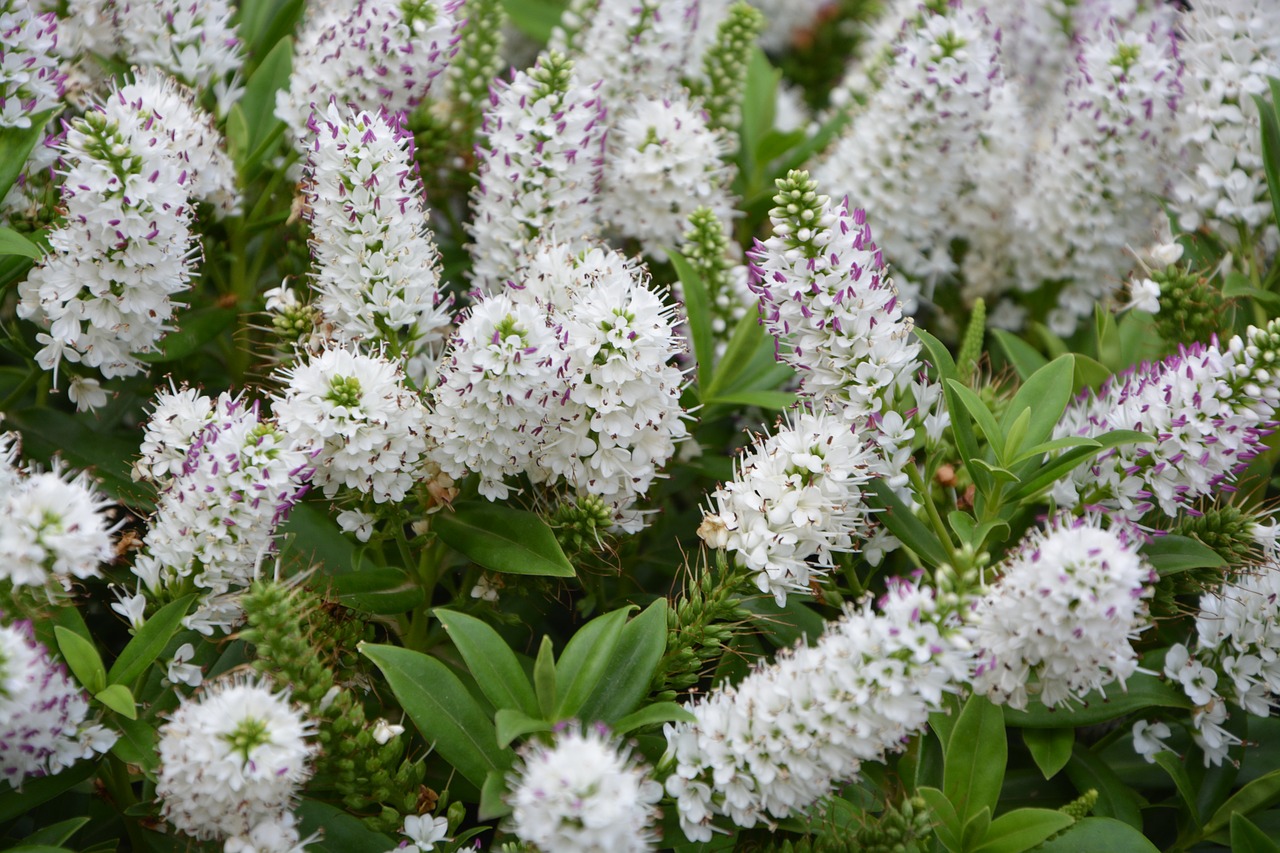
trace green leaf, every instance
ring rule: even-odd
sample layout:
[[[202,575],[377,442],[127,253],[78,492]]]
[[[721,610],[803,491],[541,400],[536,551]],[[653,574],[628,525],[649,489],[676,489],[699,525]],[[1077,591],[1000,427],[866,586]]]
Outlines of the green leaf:
[[[781,72],[773,67],[763,52],[758,48],[754,48],[748,63],[741,108],[742,117],[740,131],[740,139],[742,158],[742,176],[749,181],[748,189],[753,190],[761,186],[767,162],[760,162],[757,153],[761,151],[761,143],[774,127],[776,94]]]
[[[305,571],[319,563],[321,573],[328,572],[332,583],[340,574],[358,571],[358,549],[351,539],[343,533],[324,505],[304,502],[296,506],[279,530],[287,539],[287,545],[282,550],[282,560],[293,561],[296,572]]]
[[[508,747],[512,741],[519,737],[536,732],[551,731],[554,727],[554,723],[546,719],[529,715],[515,708],[500,708],[495,714],[494,720],[498,745],[502,748]]]
[[[1067,436],[1043,442],[1026,449],[1009,461],[1009,465],[1015,465],[1021,462],[1053,451],[1080,447],[1091,448],[1102,448],[1101,443],[1092,438],[1081,436]]]
[[[464,777],[479,788],[490,771],[508,769],[512,755],[498,747],[494,724],[458,677],[443,662],[418,652],[393,646],[362,643],[359,650],[381,670],[396,697],[425,740]]]
[[[737,377],[753,362],[755,353],[763,347],[773,348],[772,338],[766,335],[759,318],[754,312],[748,312],[737,324],[722,356],[716,363],[714,374],[705,390],[700,389],[704,397],[716,397],[722,391],[729,389]]]
[[[30,458],[50,459],[56,454],[72,467],[92,470],[106,493],[129,506],[148,509],[148,501],[139,496],[143,491],[131,478],[131,460],[137,456],[138,439],[119,433],[100,432],[91,427],[90,422],[65,412],[45,407],[36,407],[7,412],[5,416],[5,427],[18,429],[23,435],[23,449]]]
[[[714,339],[711,325],[710,298],[706,282],[679,252],[668,250],[668,255],[682,285],[686,317],[692,341],[697,368],[697,383],[699,388],[704,389],[708,387],[714,371]]]
[[[153,778],[159,764],[157,745],[158,737],[155,722],[131,720],[125,718],[114,720],[113,727],[119,731],[121,736],[112,747],[111,753],[124,762],[142,768],[148,778]]]
[[[414,609],[425,602],[425,593],[418,581],[402,568],[389,566],[366,568],[334,575],[329,580],[330,587],[342,605],[361,612],[379,615],[395,615]]]
[[[1046,365],[1048,361],[1041,353],[1021,338],[1005,330],[997,329],[992,329],[991,333],[1000,344],[1008,359],[1021,379],[1025,381]]]
[[[1197,792],[1181,759],[1171,752],[1167,751],[1162,751],[1153,756],[1155,763],[1165,770],[1174,782],[1177,789],[1193,821],[1198,824],[1200,821]]]
[[[442,623],[480,688],[496,709],[515,709],[531,716],[538,714],[537,697],[515,654],[505,640],[489,625],[480,619],[458,612],[437,608],[432,612]]]
[[[270,51],[277,43],[295,30],[303,11],[305,0],[255,0],[255,2],[239,4],[240,18],[237,34],[247,46],[250,61],[258,63],[249,75],[250,83],[257,75],[259,70],[265,63]]]
[[[618,646],[628,613],[635,607],[630,605],[602,615],[592,620],[577,631],[567,644],[556,665],[556,676],[559,698],[553,719],[560,720],[579,716],[580,711],[601,682],[613,661],[614,650]]]
[[[1095,814],[1116,819],[1136,829],[1142,829],[1141,802],[1134,790],[1124,783],[1104,761],[1088,748],[1078,743],[1073,747],[1073,754],[1065,769],[1068,777],[1079,793],[1094,789],[1098,791],[1098,799],[1094,807]]]
[[[271,43],[271,48],[247,81],[244,93],[236,105],[242,113],[249,134],[242,155],[244,159],[237,164],[242,171],[251,173],[259,167],[271,149],[270,141],[282,132],[284,124],[275,114],[277,91],[287,88],[292,71],[292,58],[293,42],[285,32]],[[250,5],[268,5],[264,2]]]
[[[620,735],[627,734],[637,729],[666,722],[696,722],[696,717],[681,705],[674,702],[657,702],[646,706],[616,721],[611,727],[614,734]]]
[[[16,255],[36,260],[40,259],[43,255],[40,247],[18,232],[6,227],[0,227],[0,255]]]
[[[979,471],[985,474],[992,480],[1007,483],[1018,483],[1019,479],[1016,474],[1004,467],[994,465],[982,459],[975,459],[971,461],[972,468],[970,472]]]
[[[51,110],[31,117],[31,125],[25,129],[12,127],[0,128],[0,198],[4,197],[16,182],[36,146],[45,137],[45,126],[53,111]]]
[[[98,652],[93,643],[71,630],[57,625],[54,630],[59,650],[68,667],[86,690],[95,694],[107,687],[106,672]]]
[[[1006,768],[1008,745],[1001,709],[982,696],[974,695],[967,699],[945,748],[943,792],[954,805],[961,820],[966,823],[985,808],[995,811]]]
[[[1280,121],[1277,120],[1276,105],[1269,103],[1260,95],[1253,95],[1261,120],[1262,148],[1264,166],[1276,221],[1280,223]],[[1274,81],[1272,87],[1273,97],[1277,97]]]
[[[35,831],[22,839],[22,844],[27,845],[39,844],[62,845],[91,820],[87,817],[76,817],[56,823]]]
[[[538,703],[539,714],[546,719],[553,719],[558,697],[556,663],[551,639],[544,635],[541,642],[534,666],[534,682]]]
[[[68,790],[93,776],[97,768],[97,761],[81,761],[55,775],[24,780],[22,791],[16,791],[6,785],[0,788],[0,824],[4,823],[32,811],[38,806],[59,796]]]
[[[1140,443],[1150,443],[1156,441],[1153,437],[1141,432],[1130,430],[1115,430],[1094,437],[1100,446],[1096,447],[1088,446],[1078,447],[1044,462],[1033,476],[1026,477],[1014,488],[1009,496],[1010,501],[1021,501],[1031,498],[1077,467],[1091,460],[1104,450],[1127,444]]]
[[[703,401],[708,405],[721,405],[756,406],[766,410],[775,411],[787,409],[796,402],[796,396],[794,392],[762,390],[755,391],[739,391],[716,396]]]
[[[1227,563],[1215,550],[1195,539],[1171,534],[1152,539],[1139,549],[1161,576],[1172,574],[1192,569],[1222,567]]]
[[[667,600],[659,597],[623,628],[610,659],[595,686],[576,711],[576,716],[585,722],[598,720],[611,724],[634,711],[646,695],[666,649],[667,637]]]
[[[1025,409],[1031,411],[1031,420],[1022,444],[1013,450],[1014,454],[1048,440],[1071,399],[1073,394],[1074,358],[1070,354],[1058,358],[1038,370],[1025,380],[1006,409],[1001,420],[1001,427],[1007,429]]]
[[[180,328],[167,334],[160,342],[158,352],[137,354],[140,361],[152,364],[171,362],[194,354],[228,328],[238,318],[238,312],[232,308],[223,308],[214,306],[191,311],[182,315]]]
[[[1023,739],[1035,762],[1047,781],[1058,773],[1070,759],[1075,738],[1075,729],[1067,727],[1052,729],[1037,729],[1029,728],[1023,729]]]
[[[196,596],[191,594],[167,604],[150,617],[146,621],[122,651],[107,673],[106,680],[112,684],[131,684],[148,669],[163,651],[180,628],[181,624]]]
[[[960,824],[960,818],[953,804],[943,792],[937,788],[925,786],[917,789],[917,793],[926,801],[931,812],[938,822],[935,826],[935,832],[944,846],[953,853],[962,853],[961,834],[963,828]]]
[[[1004,715],[1006,724],[1013,727],[1040,728],[1080,727],[1097,725],[1145,709],[1163,707],[1168,708],[1189,709],[1193,706],[1182,691],[1173,687],[1157,676],[1138,673],[1126,679],[1127,690],[1115,685],[1109,686],[1106,697],[1096,692],[1087,694],[1081,707],[1050,709],[1037,702],[1022,712],[1005,706]]]
[[[1227,274],[1224,278],[1221,292],[1223,297],[1227,299],[1240,299],[1247,298],[1259,301],[1273,307],[1280,305],[1280,294],[1258,288],[1253,286],[1249,277],[1237,271]]]
[[[978,813],[969,818],[964,827],[961,838],[962,847],[967,851],[973,850],[986,835],[991,825],[991,807],[983,807]]]
[[[502,0],[502,6],[513,24],[526,35],[538,42],[544,43],[548,41],[553,30],[559,23],[565,7],[565,3],[554,0]]]
[[[574,569],[563,552],[550,527],[536,514],[504,505],[485,502],[464,502],[455,506],[454,512],[443,511],[432,516],[432,529],[442,541],[486,569],[504,573],[560,577],[574,577]]]
[[[1073,818],[1059,811],[1040,808],[1020,808],[1003,815],[992,822],[981,844],[973,849],[973,853],[1023,853],[1032,849],[1053,835],[1071,826],[1074,822]]]
[[[128,719],[133,720],[137,718],[136,702],[129,688],[122,684],[111,684],[93,696],[100,703]]]
[[[738,606],[757,617],[753,622],[754,630],[780,648],[793,646],[802,640],[810,644],[826,630],[828,622],[806,604],[803,596],[790,596],[784,605],[779,606],[773,596],[754,596],[742,600]]]
[[[939,382],[945,383],[946,380],[958,380],[958,371],[948,348],[938,339],[918,326],[914,326],[912,330],[916,337],[921,341],[929,356],[928,360],[934,368]]]
[[[60,846],[37,845],[31,845],[23,844],[17,847],[9,848],[12,853],[76,853],[76,852]]]
[[[1113,371],[1099,362],[1085,355],[1077,353],[1072,355],[1075,361],[1073,377],[1072,393],[1075,394],[1086,388],[1096,391],[1108,380],[1112,377]]]
[[[1280,770],[1275,770],[1247,784],[1228,799],[1204,825],[1203,836],[1208,837],[1226,828],[1233,814],[1246,816],[1276,803],[1280,801]]]
[[[505,817],[514,810],[505,802],[506,786],[505,774],[497,771],[490,773],[481,789],[481,795],[477,817],[483,821],[489,821]]]
[[[1230,822],[1230,836],[1232,853],[1280,853],[1280,846],[1256,825],[1241,814],[1232,814]]]
[[[1113,312],[1099,302],[1095,305],[1094,318],[1094,326],[1097,348],[1097,358],[1100,363],[1113,371],[1123,369],[1128,363],[1123,360],[1123,348],[1121,336]]]
[[[1035,853],[1111,853],[1159,853],[1159,849],[1138,830],[1120,821],[1107,817],[1087,817],[1078,821],[1061,835],[1050,839],[1037,848]]]
[[[946,562],[946,555],[938,538],[920,521],[883,480],[875,479],[867,484],[871,504],[883,509],[875,518],[925,562],[936,567]]]
[[[319,839],[308,844],[306,850],[321,853],[383,853],[395,847],[396,842],[383,834],[372,831],[364,822],[329,804],[310,799],[303,799],[296,810],[300,823],[300,832],[304,837],[323,829]]]
[[[977,394],[957,380],[949,379],[945,383],[973,420],[982,431],[988,444],[997,451],[997,458],[1003,459],[1002,449],[1003,445],[1002,437],[1003,433],[995,418]]]

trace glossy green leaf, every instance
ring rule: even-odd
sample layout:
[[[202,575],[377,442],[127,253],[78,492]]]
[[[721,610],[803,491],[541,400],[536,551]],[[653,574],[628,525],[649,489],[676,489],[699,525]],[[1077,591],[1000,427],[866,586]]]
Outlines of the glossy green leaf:
[[[1072,754],[1072,748],[1075,741],[1075,729],[1068,727],[1051,729],[1041,729],[1029,728],[1023,729],[1023,739],[1037,766],[1047,780],[1053,777],[1066,765]]]
[[[239,5],[240,15],[238,34],[246,45],[251,63],[257,63],[250,74],[250,83],[258,73],[270,51],[283,38],[294,32],[304,10],[305,0],[257,0]]]
[[[1087,817],[1078,821],[1062,834],[1048,840],[1036,849],[1036,853],[1121,853],[1159,853],[1159,849],[1137,829],[1123,822],[1107,817]]]
[[[1102,448],[1101,443],[1092,438],[1081,436],[1067,436],[1050,440],[1027,448],[1010,460],[1009,465],[1015,465],[1020,462],[1037,457],[1043,454],[1055,451],[1078,448]]]
[[[1114,818],[1138,830],[1142,828],[1141,802],[1135,791],[1123,782],[1105,762],[1088,748],[1076,743],[1072,757],[1064,770],[1077,791],[1085,792],[1091,789],[1098,791],[1098,798],[1093,809],[1095,815]]]
[[[945,382],[949,389],[956,397],[972,419],[982,431],[988,444],[1000,453],[1003,446],[1003,433],[995,418],[977,394],[958,380],[949,379]]]
[[[564,554],[552,530],[537,514],[502,504],[477,501],[457,504],[453,512],[443,511],[432,516],[431,528],[442,541],[486,569],[504,573],[561,577],[573,577],[575,573],[572,565]]]
[[[917,789],[917,794],[924,799],[937,822],[934,828],[939,841],[952,853],[962,853],[961,832],[960,818],[953,804],[941,790],[933,787],[925,786]]]
[[[1079,353],[1073,354],[1074,366],[1072,381],[1072,394],[1074,395],[1087,388],[1096,391],[1112,377],[1113,371],[1096,360]]]
[[[1123,360],[1123,346],[1120,333],[1115,316],[1110,308],[1102,303],[1096,303],[1094,313],[1094,327],[1098,361],[1112,371],[1123,369],[1128,363]]]
[[[872,506],[884,509],[876,514],[876,519],[924,561],[935,567],[947,562],[941,543],[929,528],[925,526],[897,496],[883,480],[875,479],[866,486]]]
[[[507,790],[505,774],[495,771],[490,773],[481,789],[481,796],[478,811],[478,818],[483,821],[492,821],[506,816],[512,813],[512,808],[505,801]]]
[[[0,129],[0,198],[3,198],[17,181],[32,152],[45,136],[45,126],[53,110],[32,117],[30,126],[26,128],[5,127]]]
[[[1280,802],[1280,770],[1275,770],[1250,782],[1230,797],[1213,815],[1204,825],[1204,836],[1210,836],[1226,828],[1233,814],[1238,814],[1246,816]]]
[[[321,830],[319,838],[307,845],[306,850],[321,853],[385,853],[395,847],[396,843],[386,835],[370,830],[365,823],[330,804],[311,799],[303,799],[296,809],[300,824],[300,832],[304,837]]]
[[[758,316],[753,312],[748,312],[738,323],[720,359],[716,362],[714,374],[707,388],[702,392],[704,397],[714,397],[734,386],[735,381],[754,359],[754,355],[762,348],[768,347],[771,352],[773,346],[772,339],[765,332]]]
[[[151,503],[144,490],[132,480],[131,460],[137,456],[137,437],[118,432],[97,431],[85,420],[57,409],[38,407],[5,412],[5,428],[18,430],[22,433],[24,454],[30,458],[51,459],[55,454],[72,467],[90,470],[98,479],[104,492],[131,507],[147,509]]]
[[[93,761],[81,761],[55,775],[24,780],[21,792],[7,786],[0,788],[0,824],[14,819],[59,796],[68,790],[93,776],[96,771],[97,763]]]
[[[555,655],[551,639],[544,635],[541,642],[534,666],[534,684],[538,702],[538,709],[541,716],[547,719],[553,719],[558,699],[558,690]]]
[[[1172,574],[1192,569],[1225,566],[1226,562],[1215,550],[1195,539],[1171,534],[1152,539],[1140,548],[1142,553],[1161,576]]]
[[[1276,108],[1277,104],[1268,103],[1263,96],[1254,93],[1253,97],[1259,113],[1261,128],[1263,162],[1273,208],[1273,214],[1280,223],[1280,122],[1277,118]],[[1273,83],[1273,98],[1276,91]]]
[[[580,628],[569,641],[557,661],[556,676],[558,700],[553,719],[559,720],[578,716],[581,709],[600,683],[613,662],[613,656],[626,623],[626,617],[635,606],[626,606],[597,617]]]
[[[991,825],[991,808],[984,806],[979,812],[968,819],[962,831],[961,840],[962,847],[967,851],[975,849],[981,840],[985,838]]]
[[[928,355],[928,360],[935,370],[938,381],[943,383],[947,380],[958,380],[958,371],[948,348],[938,339],[918,326],[912,328],[913,334],[920,340]]]
[[[96,700],[105,706],[128,719],[132,720],[137,718],[136,702],[129,688],[122,684],[112,684],[93,695]]]
[[[498,747],[494,723],[457,676],[438,660],[418,652],[393,646],[362,643],[359,650],[380,669],[401,705],[426,741],[467,780],[480,787],[491,770],[507,770],[513,756]]]
[[[1073,818],[1059,811],[1040,808],[1021,808],[1007,813],[993,821],[988,829],[985,837],[979,845],[973,848],[973,853],[1023,853],[1032,849],[1053,835],[1071,826],[1074,822]]]
[[[261,164],[270,150],[270,140],[282,131],[284,124],[275,114],[276,96],[278,91],[287,87],[292,71],[293,41],[283,32],[269,45],[270,49],[246,82],[245,92],[236,105],[243,115],[248,134],[243,151],[239,152],[244,159],[238,164],[242,171],[252,172]]]
[[[788,408],[796,402],[796,394],[792,392],[764,390],[738,391],[716,396],[705,401],[707,405],[719,405],[754,406],[771,411],[780,411]]]
[[[56,846],[65,844],[70,838],[91,820],[87,817],[76,817],[56,823],[38,830],[24,837],[21,843],[27,845],[46,844]]]
[[[772,596],[752,596],[741,601],[740,607],[755,616],[754,624],[761,637],[768,639],[772,644],[780,648],[793,646],[802,640],[811,645],[826,629],[828,624],[826,620],[806,604],[806,596],[789,596],[785,604],[780,607]]]
[[[1199,823],[1198,795],[1182,760],[1171,751],[1162,751],[1153,756],[1154,762],[1168,773],[1193,820]]]
[[[361,612],[379,615],[395,615],[415,609],[425,602],[425,592],[417,581],[406,571],[398,567],[371,567],[335,575],[329,578],[330,587],[342,605]]]
[[[1037,350],[1020,337],[1005,330],[994,329],[990,332],[1000,344],[1008,359],[1022,380],[1025,381],[1050,362]]]
[[[1077,447],[1044,462],[1037,470],[1034,476],[1026,477],[1010,494],[1010,500],[1023,500],[1036,495],[1077,467],[1091,460],[1104,450],[1126,444],[1155,442],[1153,437],[1141,432],[1129,430],[1115,430],[1094,437],[1100,446],[1096,447],[1089,446]]]
[[[1002,415],[1001,426],[1006,428],[1015,421],[1024,410],[1031,411],[1031,420],[1021,446],[1012,450],[1015,454],[1048,440],[1073,395],[1074,357],[1068,354],[1058,358],[1038,370],[1024,381]]]
[[[668,251],[668,256],[681,282],[684,299],[685,312],[697,366],[697,383],[699,388],[704,389],[708,387],[714,371],[714,341],[711,322],[710,297],[707,284],[680,252]]]
[[[1031,702],[1026,710],[1015,710],[1006,706],[1004,710],[1005,723],[1014,727],[1049,728],[1093,726],[1148,708],[1169,708],[1190,709],[1192,705],[1184,693],[1157,676],[1138,673],[1126,679],[1127,690],[1115,685],[1109,686],[1105,697],[1097,692],[1087,694],[1082,705],[1069,708],[1050,709],[1037,702]]]
[[[615,734],[622,735],[644,727],[670,722],[696,722],[696,717],[682,705],[674,702],[659,702],[650,704],[618,720],[610,726]]]
[[[445,628],[478,685],[496,709],[516,709],[531,717],[538,714],[537,697],[515,654],[505,640],[489,625],[476,617],[438,607],[433,612]]]
[[[42,257],[43,253],[39,246],[18,232],[6,227],[0,226],[0,255],[16,255],[34,260]]]
[[[559,23],[566,4],[555,0],[502,0],[502,5],[512,23],[523,33],[538,42],[546,43],[553,30]]]
[[[60,846],[38,845],[31,845],[24,844],[9,849],[10,853],[75,853],[77,852]]]
[[[191,594],[169,603],[149,617],[122,651],[107,673],[106,680],[112,684],[131,684],[149,668],[164,650],[172,638],[181,629],[181,624],[197,595]]]
[[[665,598],[657,598],[643,611],[624,626],[610,658],[594,687],[574,714],[583,721],[601,721],[611,724],[634,711],[646,695],[666,650],[668,605]]]
[[[153,778],[159,764],[157,748],[158,737],[155,724],[146,720],[131,720],[127,719],[118,719],[113,722],[113,728],[119,731],[120,736],[112,747],[111,753],[127,764],[140,767],[149,778]]]
[[[1280,845],[1247,818],[1240,814],[1232,814],[1230,821],[1230,836],[1232,853],[1280,853]]]
[[[514,708],[500,708],[495,714],[494,720],[498,745],[503,748],[509,746],[516,738],[536,732],[551,731],[555,725],[551,721],[538,717],[532,716]]]
[[[138,354],[139,360],[152,364],[171,362],[194,354],[232,325],[239,313],[234,309],[214,306],[195,310],[181,314],[178,321],[179,328],[166,334],[159,344],[159,352]]]
[[[983,696],[973,695],[965,703],[945,747],[943,792],[954,805],[961,820],[966,823],[985,808],[995,812],[1006,767],[1008,747],[1002,711]]]
[[[83,687],[91,693],[97,693],[103,690],[107,685],[105,668],[97,650],[91,642],[75,632],[61,626],[56,626],[54,630],[58,647],[64,661]]]

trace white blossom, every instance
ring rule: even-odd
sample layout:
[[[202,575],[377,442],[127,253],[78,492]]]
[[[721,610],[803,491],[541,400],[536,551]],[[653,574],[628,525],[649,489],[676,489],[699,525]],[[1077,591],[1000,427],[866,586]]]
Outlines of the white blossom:
[[[3,49],[0,53],[0,128],[29,128],[34,117],[57,107],[60,103],[66,76],[61,69],[55,49],[58,41],[58,21],[52,12],[39,13],[33,0],[0,0],[0,37],[3,41]]]
[[[107,517],[112,502],[99,493],[87,474],[68,475],[59,471],[33,472],[24,470],[18,478],[0,489],[0,552],[5,556],[0,562],[0,581],[7,581],[15,586],[48,586],[51,582],[68,587],[71,578],[98,577],[102,565],[115,558],[113,535],[118,526]]]

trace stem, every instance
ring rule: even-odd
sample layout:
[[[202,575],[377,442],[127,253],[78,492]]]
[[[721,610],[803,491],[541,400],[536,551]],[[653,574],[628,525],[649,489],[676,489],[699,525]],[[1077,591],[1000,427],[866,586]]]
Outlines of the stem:
[[[918,494],[925,508],[929,520],[935,531],[946,554],[949,563],[956,566],[956,555],[949,531],[935,506],[930,491],[913,459],[906,466],[909,478],[913,488]]]

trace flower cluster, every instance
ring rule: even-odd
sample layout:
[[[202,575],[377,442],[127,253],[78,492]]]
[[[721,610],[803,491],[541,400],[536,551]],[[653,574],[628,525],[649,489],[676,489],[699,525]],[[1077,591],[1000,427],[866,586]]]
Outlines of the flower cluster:
[[[1116,680],[1122,684],[1137,670],[1137,656],[1130,642],[1146,624],[1146,604],[1156,575],[1137,552],[1138,543],[1115,529],[1103,530],[1098,519],[1088,517],[1059,522],[1031,532],[999,568],[1000,579],[973,605],[967,617],[971,641],[979,656],[972,687],[995,702],[1023,710],[1034,693],[1046,707],[1065,706]]]
[[[463,0],[431,0],[406,4],[397,0],[358,0],[352,3],[316,4],[299,33],[293,55],[293,70],[288,89],[276,93],[276,116],[286,123],[300,146],[308,138],[307,127],[311,112],[334,102],[373,112],[382,111],[389,115],[405,113],[431,94],[433,84],[456,51],[458,34],[465,20],[460,15]]]
[[[668,756],[675,759],[675,771],[666,784],[668,794],[676,800],[682,829],[692,841],[710,841],[714,816],[727,815],[737,826],[749,827],[798,814],[829,793],[836,783],[855,778],[863,762],[882,762],[889,753],[903,749],[907,738],[925,726],[930,713],[940,710],[944,694],[957,691],[968,675],[969,659],[953,627],[946,622],[930,590],[902,580],[892,583],[877,612],[869,601],[847,608],[812,647],[801,645],[732,687],[720,688],[686,706],[698,720],[666,725]]]
[[[815,413],[800,409],[783,421],[772,436],[762,437],[735,463],[735,478],[712,493],[713,511],[705,514],[699,533],[710,546],[731,550],[746,567],[757,573],[756,581],[761,591],[773,594],[780,606],[789,592],[810,593],[812,583],[834,565],[835,553],[853,551],[870,531],[870,512],[861,489],[876,475],[876,449],[840,416],[820,410]]]
[[[513,833],[524,842],[542,850],[583,851],[643,851],[652,849],[655,836],[653,825],[659,815],[655,805],[662,795],[661,785],[649,778],[646,769],[633,759],[628,748],[617,743],[601,725],[583,729],[574,723],[558,731],[551,746],[533,742],[522,752],[522,760],[512,775],[508,802],[513,810],[510,820]]]
[[[126,0],[109,4],[115,30],[129,60],[139,66],[161,68],[193,89],[214,91],[219,115],[225,116],[243,93],[238,77],[244,58],[243,49],[231,20],[234,10],[229,0]]]
[[[207,595],[199,610],[187,619],[187,624],[208,633],[215,627],[229,628],[239,611],[225,594],[245,587],[272,548],[274,532],[303,494],[311,471],[308,452],[292,445],[290,438],[276,425],[260,418],[258,405],[225,393],[217,399],[198,433],[192,438],[181,472],[167,481],[144,541],[145,549],[137,558],[132,569],[152,593],[188,580]],[[201,418],[191,415],[184,422],[200,426]],[[170,448],[180,446],[177,436],[168,436]],[[188,408],[202,410],[205,404]]]
[[[51,12],[41,13],[36,10],[33,0],[1,0],[0,5],[0,87],[0,128],[27,128],[31,126],[32,118],[54,108],[60,103],[65,79],[55,52],[58,37],[56,16]]]
[[[0,626],[0,782],[8,782],[12,788],[19,788],[25,778],[55,774],[79,760],[110,749],[116,739],[115,733],[96,725],[85,725],[89,699],[70,677],[63,665],[52,660],[46,648],[36,639],[30,621]]]
[[[289,437],[293,447],[307,451],[315,470],[311,481],[332,498],[342,487],[369,494],[375,502],[402,501],[415,482],[423,464],[426,447],[426,409],[416,395],[406,388],[396,364],[381,357],[368,356],[345,349],[329,349],[280,373],[285,389],[272,406],[280,431]]]
[[[350,111],[332,104],[311,116],[309,181],[307,191],[312,250],[317,268],[312,280],[324,338],[342,342],[382,343],[404,359],[411,381],[423,388],[434,370],[450,324],[449,308],[453,302],[441,293],[438,268],[439,256],[428,228],[425,201],[412,156],[412,141],[399,116]]]
[[[533,69],[513,73],[510,83],[495,87],[482,129],[489,142],[478,150],[477,185],[472,195],[474,217],[467,227],[472,238],[473,278],[479,288],[489,291],[500,289],[514,276],[539,237],[577,245],[593,233],[599,218],[598,187],[604,150],[604,110],[593,86],[583,85],[571,62],[555,52],[541,56]]]
[[[1182,142],[1189,152],[1188,160],[1172,191],[1180,227],[1192,232],[1204,225],[1228,245],[1236,245],[1242,229],[1256,239],[1264,237],[1268,253],[1274,252],[1280,239],[1270,221],[1271,211],[1261,147],[1260,115],[1252,97],[1267,94],[1267,77],[1280,76],[1280,8],[1263,0],[1205,0],[1179,17],[1180,52],[1186,63],[1186,97],[1182,110]],[[1245,258],[1256,263],[1261,257]]]
[[[694,54],[694,40],[690,35],[700,31],[712,36],[715,30],[702,25],[698,0],[600,0],[586,25],[574,37],[572,54],[580,79],[590,82],[601,81],[601,94],[610,110],[633,98],[658,98],[679,86],[682,77],[698,66],[701,57]]]
[[[1274,429],[1276,408],[1280,406],[1280,376],[1274,367],[1280,355],[1280,320],[1262,329],[1251,327],[1244,336],[1235,336],[1223,350],[1215,342],[1182,347],[1178,354],[1156,364],[1146,364],[1109,379],[1096,394],[1086,392],[1066,410],[1054,433],[1055,437],[1078,435],[1095,437],[1116,429],[1137,430],[1155,441],[1120,446],[1106,451],[1054,485],[1053,496],[1061,506],[1101,505],[1134,521],[1156,506],[1168,517],[1217,490],[1231,490],[1230,482],[1262,448],[1262,440]]]
[[[879,222],[884,222],[883,247],[895,267],[913,281],[907,300],[913,307],[917,281],[930,289],[940,279],[956,272],[947,246],[966,219],[961,198],[976,181],[968,168],[989,134],[994,93],[1003,86],[998,34],[981,13],[955,5],[943,6],[937,14],[923,10],[918,26],[905,26],[892,48],[892,59],[877,90],[864,108],[854,111],[851,126],[814,171],[818,184],[852,195]]]
[[[259,853],[290,853],[298,841],[292,810],[298,789],[312,775],[311,762],[317,747],[308,742],[315,728],[288,700],[288,691],[273,692],[271,684],[232,676],[205,686],[196,700],[185,699],[159,731],[160,770],[156,786],[164,817],[182,832],[200,839],[228,839],[227,850],[255,850]]]
[[[803,391],[809,396],[834,400],[848,407],[850,417],[864,417],[887,409],[898,390],[908,384],[919,365],[916,359],[920,345],[910,336],[911,322],[903,317],[903,307],[897,290],[888,277],[881,251],[874,243],[864,210],[850,211],[847,202],[835,206],[827,196],[817,194],[817,185],[805,172],[793,172],[778,182],[779,192],[770,216],[775,234],[749,252],[751,289],[759,296],[761,313],[767,329],[779,340],[781,358],[801,372]]]
[[[727,189],[732,174],[722,161],[731,152],[729,139],[707,125],[706,115],[683,94],[633,101],[610,124],[601,203],[603,218],[619,233],[639,239],[646,253],[665,261],[667,249],[678,246],[689,217],[697,208],[709,208],[720,220],[729,221],[734,206]]]

